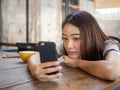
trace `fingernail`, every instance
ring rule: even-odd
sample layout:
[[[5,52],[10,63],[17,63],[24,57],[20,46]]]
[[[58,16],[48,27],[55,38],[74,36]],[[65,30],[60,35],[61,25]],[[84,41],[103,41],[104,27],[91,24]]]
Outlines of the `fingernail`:
[[[55,63],[60,64],[58,61]]]
[[[62,73],[59,73],[60,78],[62,75]]]
[[[62,66],[58,66],[59,70],[63,69],[62,68]]]
[[[62,75],[62,73],[59,73],[57,77],[58,78],[60,78]]]

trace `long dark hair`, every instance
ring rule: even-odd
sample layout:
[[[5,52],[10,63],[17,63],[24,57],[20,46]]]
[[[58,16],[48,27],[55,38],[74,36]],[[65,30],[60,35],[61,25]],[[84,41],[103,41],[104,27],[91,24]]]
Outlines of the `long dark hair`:
[[[104,43],[104,41],[110,38],[106,36],[103,32],[96,20],[91,14],[85,11],[77,11],[75,12],[74,12],[68,15],[64,21],[62,25],[62,29],[64,28],[65,24],[69,23],[70,24],[74,25],[79,28],[81,37],[82,38],[81,41],[81,47],[80,45],[81,49],[80,48],[81,52],[80,50],[81,53],[81,58],[87,60],[99,60],[103,59],[103,55]]]

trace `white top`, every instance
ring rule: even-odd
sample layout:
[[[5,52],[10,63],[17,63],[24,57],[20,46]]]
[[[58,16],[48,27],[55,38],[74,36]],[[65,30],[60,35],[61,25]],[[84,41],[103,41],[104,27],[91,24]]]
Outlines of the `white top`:
[[[120,52],[119,48],[115,42],[111,40],[106,40],[104,44],[104,46],[103,57],[107,52],[112,51],[116,51]]]

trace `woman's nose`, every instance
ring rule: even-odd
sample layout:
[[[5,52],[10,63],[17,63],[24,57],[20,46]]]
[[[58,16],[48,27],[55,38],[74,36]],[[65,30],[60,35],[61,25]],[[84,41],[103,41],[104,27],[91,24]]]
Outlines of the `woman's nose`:
[[[69,48],[72,48],[73,47],[73,43],[72,40],[69,40],[67,44],[68,49]]]

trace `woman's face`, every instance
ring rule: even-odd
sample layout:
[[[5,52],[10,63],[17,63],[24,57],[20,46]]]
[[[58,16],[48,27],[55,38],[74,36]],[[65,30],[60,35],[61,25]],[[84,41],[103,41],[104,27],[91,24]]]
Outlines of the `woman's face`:
[[[71,24],[65,24],[65,25],[63,29],[62,37],[64,42],[64,47],[67,53],[70,58],[76,59],[80,58],[80,33],[79,28]]]

